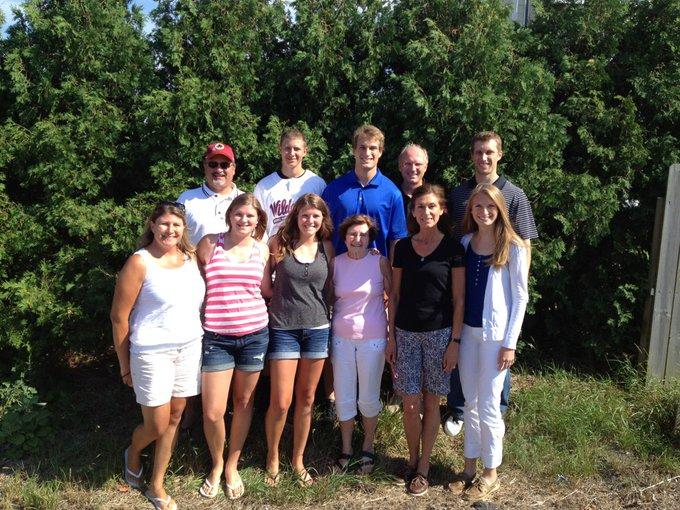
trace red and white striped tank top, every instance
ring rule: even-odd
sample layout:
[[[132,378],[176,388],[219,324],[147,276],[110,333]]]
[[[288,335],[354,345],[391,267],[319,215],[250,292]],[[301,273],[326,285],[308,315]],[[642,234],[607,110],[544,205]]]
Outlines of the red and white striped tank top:
[[[259,243],[253,243],[251,255],[247,261],[241,262],[231,259],[224,250],[224,233],[220,233],[212,257],[205,267],[207,288],[205,312],[203,325],[205,330],[225,335],[242,336],[258,331],[268,325],[268,315],[266,306],[261,294],[260,287],[263,276],[265,262]]]

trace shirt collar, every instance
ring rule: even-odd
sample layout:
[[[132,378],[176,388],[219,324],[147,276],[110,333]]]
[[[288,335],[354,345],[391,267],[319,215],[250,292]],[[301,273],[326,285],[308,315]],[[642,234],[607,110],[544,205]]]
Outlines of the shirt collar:
[[[236,184],[232,182],[232,189],[229,194],[224,196],[220,196],[216,193],[209,187],[205,181],[204,181],[201,188],[203,192],[206,197],[217,197],[221,199],[227,199],[231,198],[232,199],[236,197],[239,193]]]
[[[507,179],[503,175],[499,175],[499,177],[492,184],[501,191],[507,182]],[[477,183],[474,176],[467,181],[468,188],[472,190],[476,187]]]
[[[276,171],[277,175],[282,179],[286,180],[291,179],[295,179],[300,178],[304,176],[306,172],[306,169],[303,169],[303,172],[298,176],[290,177],[286,176],[280,169]]]
[[[360,187],[366,188],[371,187],[377,187],[382,183],[383,175],[379,168],[378,168],[375,176],[364,186],[362,186],[353,168],[349,173],[350,179],[354,182]]]

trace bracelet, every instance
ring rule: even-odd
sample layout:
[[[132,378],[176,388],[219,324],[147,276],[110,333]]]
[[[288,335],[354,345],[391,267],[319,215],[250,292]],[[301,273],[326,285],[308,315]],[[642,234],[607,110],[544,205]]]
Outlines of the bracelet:
[[[129,371],[126,373],[121,375],[121,378],[125,378],[127,376],[131,374],[131,371]]]

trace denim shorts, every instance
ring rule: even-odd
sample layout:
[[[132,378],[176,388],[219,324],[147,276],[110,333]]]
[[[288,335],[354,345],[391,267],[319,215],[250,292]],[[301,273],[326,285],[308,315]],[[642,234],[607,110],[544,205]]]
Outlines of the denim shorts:
[[[240,336],[223,335],[209,331],[204,331],[203,342],[203,351],[202,372],[213,372],[229,370],[234,368],[244,371],[261,371],[264,366],[264,361],[269,339],[268,328],[266,327],[255,332]]]
[[[267,358],[271,360],[274,359],[320,359],[327,358],[328,354],[330,334],[330,327],[318,329],[303,329],[285,330],[270,328],[270,337]]]

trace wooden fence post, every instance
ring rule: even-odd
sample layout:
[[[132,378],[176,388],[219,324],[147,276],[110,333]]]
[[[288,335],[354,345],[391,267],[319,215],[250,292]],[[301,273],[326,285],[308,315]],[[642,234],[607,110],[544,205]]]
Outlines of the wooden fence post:
[[[648,287],[643,312],[640,339],[638,346],[638,356],[637,360],[640,367],[646,366],[648,360],[652,322],[652,316],[654,304],[654,298],[659,262],[659,255],[663,222],[665,201],[662,197],[657,197],[656,205],[650,257],[650,266],[648,278]]]
[[[673,164],[669,170],[662,235],[659,256],[659,264],[656,283],[647,368],[647,380],[666,380],[680,375],[678,364],[680,360],[680,297],[676,294],[680,293],[680,275],[678,271],[680,259],[680,164]]]

